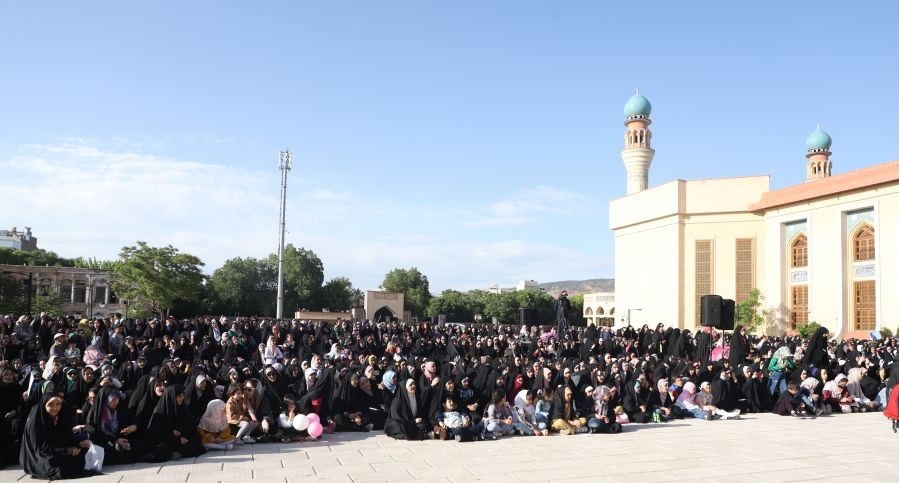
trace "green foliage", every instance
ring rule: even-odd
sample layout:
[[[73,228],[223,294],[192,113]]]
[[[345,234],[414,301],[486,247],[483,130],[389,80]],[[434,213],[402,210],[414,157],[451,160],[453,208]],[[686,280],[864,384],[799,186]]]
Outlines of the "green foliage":
[[[880,332],[882,337],[885,339],[891,338],[893,337],[893,333],[889,328],[883,327]]]
[[[198,257],[181,252],[170,245],[165,247],[152,247],[139,240],[136,246],[123,247],[119,256],[119,264],[115,267],[113,288],[120,297],[128,300],[136,306],[142,303],[149,303],[156,312],[163,313],[172,308],[176,300],[192,301],[198,298],[205,278],[201,270],[203,263]]]
[[[349,279],[345,277],[336,277],[327,281],[321,288],[317,297],[322,308],[327,308],[332,311],[348,311],[356,302],[361,296],[361,291],[354,289]]]
[[[302,248],[297,249],[292,244],[288,244],[284,250],[284,315],[289,317],[297,308],[314,309],[321,309],[320,302],[317,298],[324,281],[324,272],[322,260],[312,251]],[[278,259],[277,253],[273,253],[267,258],[267,263],[273,267],[275,290],[276,292]]]
[[[381,289],[390,292],[396,292],[405,294],[405,309],[411,312],[413,317],[420,317],[424,315],[432,297],[429,291],[429,283],[427,277],[419,271],[415,266],[407,270],[398,268],[392,270],[386,274],[384,280],[381,285]]]
[[[817,322],[813,321],[802,323],[797,324],[796,331],[800,337],[808,339],[820,326]]]
[[[23,283],[14,277],[0,272],[0,314],[21,314],[27,312],[27,305]]]
[[[216,313],[273,316],[275,312],[277,276],[277,262],[273,265],[269,259],[243,258],[238,257],[226,260],[223,266],[214,271],[209,281],[208,288],[210,293],[211,305]]]
[[[46,297],[36,296],[33,300],[32,314],[37,314],[44,313],[52,317],[58,317],[63,315],[63,299],[59,296],[54,294]]]
[[[213,313],[274,316],[276,310],[278,261],[277,252],[261,259],[240,257],[227,260],[219,269],[215,270],[210,278],[205,295],[206,307]],[[360,291],[353,288],[350,280],[345,277],[336,277],[324,283],[323,262],[313,251],[288,244],[284,252],[284,315],[288,317],[298,309],[318,310],[325,308],[335,311],[349,310],[362,295]]]
[[[745,327],[748,333],[752,333],[763,327],[769,314],[769,310],[763,310],[762,305],[764,301],[764,297],[759,289],[752,289],[747,300],[737,305],[736,310],[736,323]]]
[[[569,310],[568,319],[570,325],[575,326],[586,326],[586,320],[583,316],[583,312],[584,298],[582,294],[569,296],[569,300],[571,304],[571,309]]]
[[[545,293],[530,291],[524,291],[506,292],[499,294],[477,290],[466,292],[460,292],[453,290],[446,290],[440,295],[431,299],[426,312],[427,317],[445,314],[448,322],[473,322],[475,314],[482,314],[487,321],[495,317],[502,323],[517,323],[520,319],[520,308],[526,308],[535,309],[536,323],[543,324],[550,324],[554,323],[553,304],[553,298]]]
[[[426,316],[431,317],[439,315],[446,315],[447,322],[455,322],[468,323],[474,321],[475,314],[482,314],[484,310],[482,297],[471,292],[464,293],[454,290],[446,290],[439,295],[431,299],[426,310]]]
[[[118,260],[100,260],[94,257],[85,258],[83,257],[77,257],[71,260],[73,267],[100,270],[114,271],[119,262]]]
[[[28,252],[10,248],[0,248],[0,264],[39,266],[50,266],[71,267],[75,266],[73,260],[64,258],[51,251],[40,249]]]

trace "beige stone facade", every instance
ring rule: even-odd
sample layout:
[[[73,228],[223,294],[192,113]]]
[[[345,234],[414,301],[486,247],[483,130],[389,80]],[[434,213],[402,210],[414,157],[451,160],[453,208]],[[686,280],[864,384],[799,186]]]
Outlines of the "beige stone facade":
[[[615,301],[615,292],[594,292],[583,294],[583,315],[588,325],[592,323],[598,326],[618,326],[617,321],[622,318],[620,314],[616,316]]]
[[[55,296],[61,298],[63,314],[87,317],[94,316],[104,316],[116,313],[125,313],[125,306],[111,289],[109,273],[105,270],[61,267],[39,267],[16,265],[0,265],[0,272],[24,281],[31,275],[32,279],[32,299]]]
[[[819,128],[807,141],[808,153],[805,165],[799,160],[795,168],[807,170],[805,183],[771,191],[768,175],[691,181],[675,180],[651,188],[633,191],[629,158],[621,154],[628,171],[628,195],[610,202],[609,225],[615,236],[615,302],[619,315],[631,310],[632,325],[663,323],[690,329],[700,324],[699,303],[701,295],[716,294],[742,302],[752,289],[759,289],[764,297],[763,308],[770,311],[768,331],[783,334],[802,322],[815,321],[839,336],[867,336],[870,331],[899,326],[899,299],[888,296],[899,287],[899,255],[888,250],[899,238],[899,160],[833,176],[829,137]]]
[[[364,296],[364,306],[366,318],[376,322],[384,321],[388,321],[392,318],[396,318],[399,320],[410,320],[411,318],[404,310],[404,294],[400,293],[366,290]]]

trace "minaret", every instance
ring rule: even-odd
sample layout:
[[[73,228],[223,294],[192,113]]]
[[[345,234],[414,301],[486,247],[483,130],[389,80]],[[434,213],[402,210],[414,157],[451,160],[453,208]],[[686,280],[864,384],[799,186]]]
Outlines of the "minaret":
[[[813,180],[826,178],[831,176],[832,163],[830,159],[831,152],[829,150],[833,141],[830,136],[818,126],[816,130],[808,136],[806,142],[807,152],[806,157],[808,158],[807,165],[807,182]]]
[[[625,146],[621,154],[627,173],[627,195],[633,194],[648,189],[648,171],[655,153],[651,146],[651,140],[652,134],[648,127],[651,122],[649,118],[651,111],[651,103],[644,97],[638,91],[631,97],[624,106],[626,132],[625,137]]]

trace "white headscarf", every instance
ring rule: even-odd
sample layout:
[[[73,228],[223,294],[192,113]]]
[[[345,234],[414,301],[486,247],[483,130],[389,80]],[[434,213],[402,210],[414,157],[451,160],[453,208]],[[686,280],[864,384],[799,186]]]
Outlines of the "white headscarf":
[[[410,385],[415,383],[414,379],[408,378],[405,383],[406,393],[410,406],[413,418],[417,418],[417,407],[416,394],[412,393],[408,391]]]
[[[225,402],[219,399],[214,399],[209,402],[205,411],[196,428],[212,433],[218,433],[225,430],[228,426],[226,411],[226,406]]]

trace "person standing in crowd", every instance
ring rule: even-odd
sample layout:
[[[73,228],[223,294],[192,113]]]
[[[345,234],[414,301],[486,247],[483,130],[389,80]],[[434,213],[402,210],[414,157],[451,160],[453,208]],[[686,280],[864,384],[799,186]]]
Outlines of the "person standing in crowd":
[[[554,303],[554,308],[556,327],[556,332],[560,338],[562,336],[569,331],[568,315],[571,308],[571,303],[568,297],[568,292],[563,290],[556,301]]]

